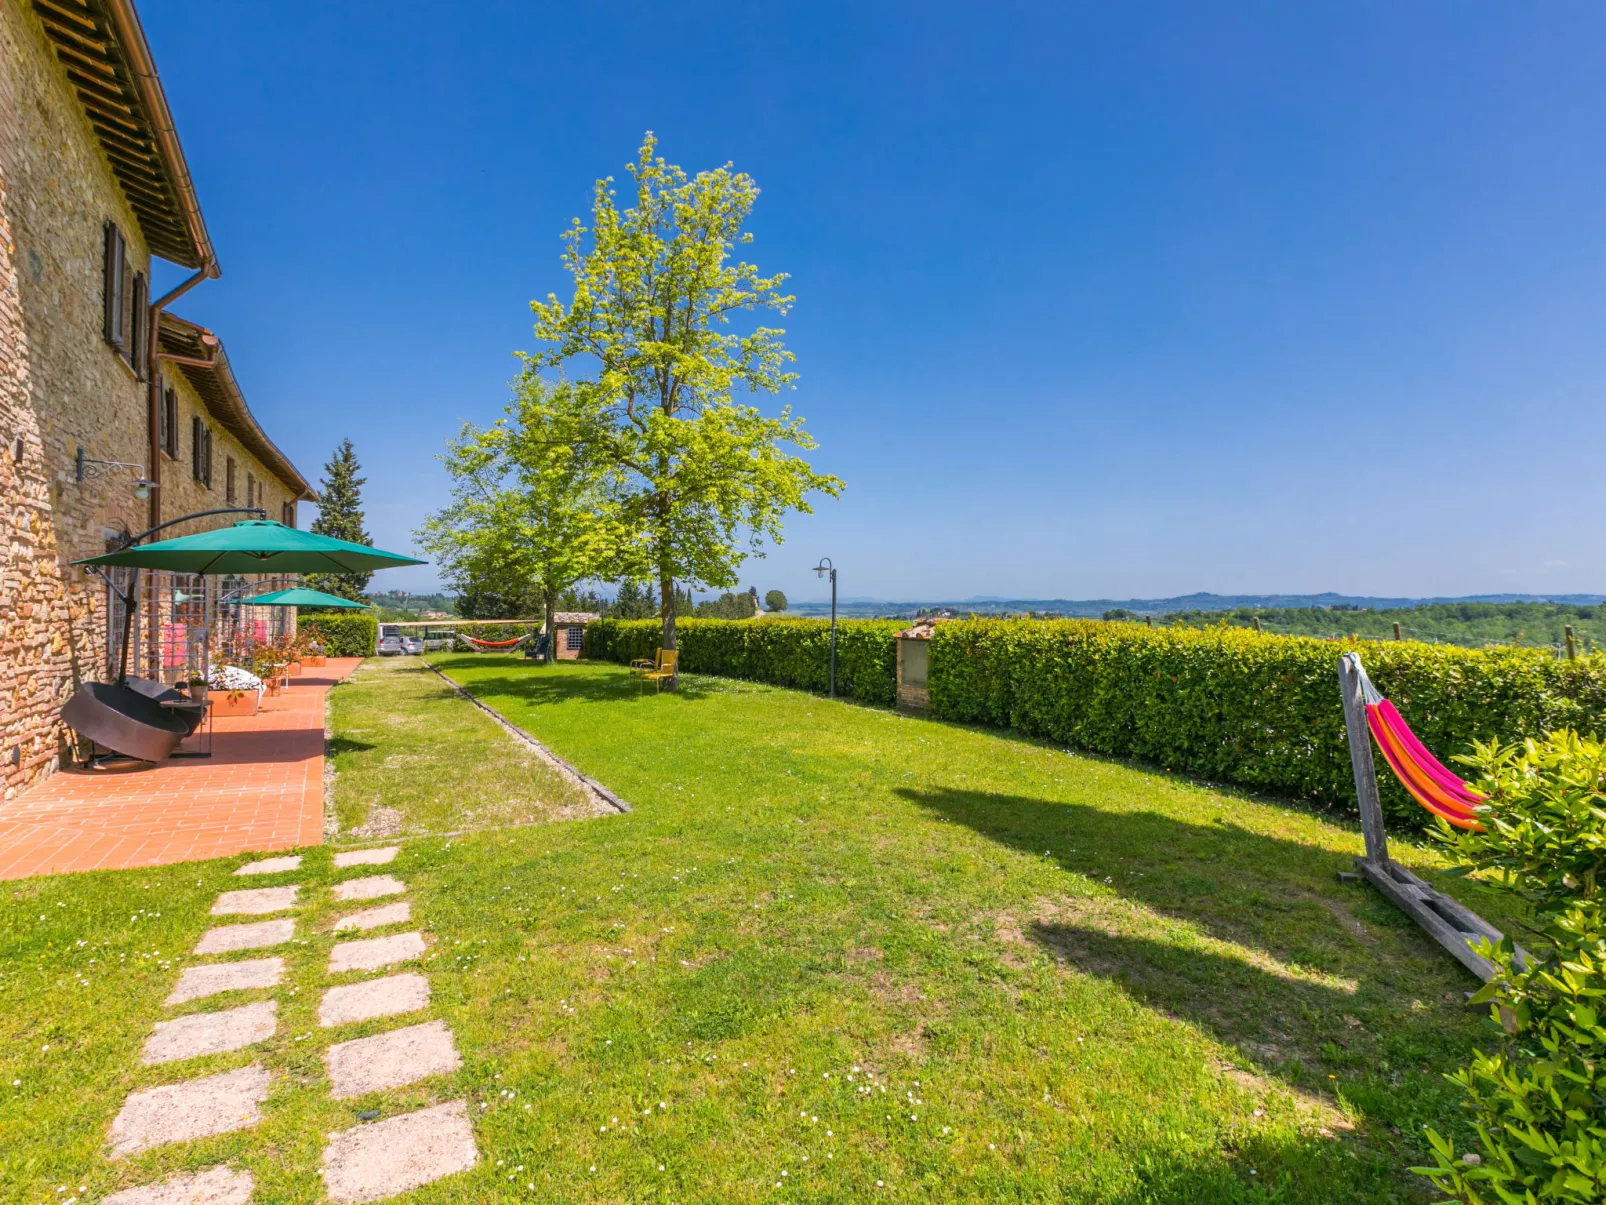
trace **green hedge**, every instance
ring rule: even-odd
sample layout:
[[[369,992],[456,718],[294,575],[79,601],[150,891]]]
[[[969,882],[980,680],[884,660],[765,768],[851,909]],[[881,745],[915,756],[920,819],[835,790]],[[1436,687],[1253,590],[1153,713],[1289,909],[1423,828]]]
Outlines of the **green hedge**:
[[[377,639],[378,621],[370,614],[298,613],[297,625],[298,633],[306,633],[316,628],[326,656],[347,657],[366,657],[374,655]]]
[[[1008,727],[1092,752],[1127,757],[1332,807],[1356,806],[1336,671],[1339,654],[1354,647],[1380,690],[1393,699],[1423,742],[1448,764],[1476,739],[1515,740],[1565,726],[1592,733],[1606,732],[1606,654],[1557,661],[1549,651],[1515,648],[1467,649],[1407,642],[1344,642],[1257,634],[1241,629],[1153,629],[1133,624],[1075,621],[971,621],[940,624],[932,642],[930,672],[931,711],[939,718]],[[1385,811],[1396,821],[1420,827],[1427,815],[1399,786],[1380,757],[1376,758]]]
[[[718,620],[689,618],[676,620],[680,667],[687,672],[728,676],[824,693],[829,683],[830,624],[826,621],[799,619]],[[893,634],[908,625],[897,621],[867,620],[838,620],[837,694],[879,704],[892,704],[896,687],[896,652]],[[651,660],[660,644],[662,625],[658,619],[628,621],[600,620],[588,624],[584,657],[623,663],[639,658]]]

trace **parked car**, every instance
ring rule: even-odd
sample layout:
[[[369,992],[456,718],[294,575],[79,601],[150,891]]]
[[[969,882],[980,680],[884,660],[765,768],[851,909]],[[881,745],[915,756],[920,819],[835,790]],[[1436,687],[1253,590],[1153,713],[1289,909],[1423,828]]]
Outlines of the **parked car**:
[[[406,652],[403,639],[400,635],[382,635],[378,642],[376,651],[380,656],[401,655]]]
[[[424,641],[417,636],[406,635],[401,638],[404,650],[407,655],[421,655],[424,651]]]

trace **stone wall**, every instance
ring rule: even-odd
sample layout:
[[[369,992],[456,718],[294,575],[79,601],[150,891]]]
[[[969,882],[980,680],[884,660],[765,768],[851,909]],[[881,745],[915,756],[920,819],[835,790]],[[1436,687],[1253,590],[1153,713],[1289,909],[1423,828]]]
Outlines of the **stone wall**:
[[[20,2],[0,0],[0,557],[0,777],[6,800],[57,768],[65,737],[56,714],[78,684],[106,676],[107,589],[102,581],[68,562],[105,551],[109,539],[148,527],[148,504],[135,498],[127,471],[77,483],[73,463],[79,445],[91,458],[145,464],[149,449],[146,387],[102,336],[103,225],[109,218],[124,232],[133,268],[149,273],[149,257],[136,221],[34,15]],[[209,490],[190,479],[188,419],[202,404],[180,372],[167,370],[180,392],[180,457],[164,466],[162,512],[166,517],[221,505],[224,456],[239,460],[242,504],[247,469],[265,483],[264,505],[275,520],[289,493],[214,422],[214,487]]]
[[[91,457],[140,463],[146,458],[145,388],[102,336],[103,223],[110,218],[124,231],[134,267],[148,271],[148,257],[138,226],[33,14],[8,1],[0,4],[0,436],[7,446],[0,456],[0,543],[0,764],[7,798],[56,768],[61,734],[56,711],[79,682],[100,676],[104,660],[106,588],[67,561],[102,551],[114,533],[142,529],[147,505],[134,498],[127,475],[76,483],[72,461],[80,444]]]

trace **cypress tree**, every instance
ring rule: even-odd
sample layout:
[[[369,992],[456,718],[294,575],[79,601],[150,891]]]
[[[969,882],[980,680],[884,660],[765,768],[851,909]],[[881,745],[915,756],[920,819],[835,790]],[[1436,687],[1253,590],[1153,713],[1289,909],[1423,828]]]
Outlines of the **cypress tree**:
[[[362,544],[371,544],[371,539],[365,529],[360,490],[367,480],[359,475],[360,467],[350,439],[345,438],[325,466],[320,495],[319,515],[309,528],[313,533]],[[309,587],[355,601],[367,602],[364,593],[372,576],[370,572],[344,574],[308,574],[305,580]]]

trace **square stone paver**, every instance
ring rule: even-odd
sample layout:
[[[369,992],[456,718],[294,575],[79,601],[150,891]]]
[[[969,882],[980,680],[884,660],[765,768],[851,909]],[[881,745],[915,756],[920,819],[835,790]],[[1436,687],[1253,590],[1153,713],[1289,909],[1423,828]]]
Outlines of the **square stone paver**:
[[[347,915],[340,918],[333,927],[336,932],[347,930],[366,930],[410,921],[410,903],[405,900]]]
[[[131,1093],[113,1123],[110,1131],[111,1157],[118,1158],[158,1146],[234,1131],[257,1124],[263,1118],[259,1106],[268,1096],[271,1077],[267,1069],[255,1065],[235,1071]]]
[[[401,1014],[426,1008],[431,997],[428,980],[414,972],[328,989],[319,1005],[319,1019],[321,1027],[330,1027],[383,1016]]]
[[[267,859],[242,865],[232,873],[236,876],[267,875],[293,871],[300,868],[303,858],[299,855],[292,855]]]
[[[275,946],[290,941],[294,932],[294,921],[289,919],[223,926],[211,929],[205,933],[194,951],[198,955],[208,955]]]
[[[371,970],[421,957],[425,948],[421,934],[415,931],[390,936],[337,943],[330,952],[329,973],[335,974],[356,970]]]
[[[329,1197],[336,1202],[366,1202],[398,1194],[475,1166],[477,1153],[464,1102],[453,1102],[332,1134],[323,1156],[322,1173]]]
[[[335,854],[333,863],[336,868],[346,868],[362,865],[380,865],[389,863],[394,859],[399,851],[398,846],[350,851]]]
[[[334,1098],[343,1099],[405,1085],[427,1077],[456,1071],[462,1065],[452,1035],[444,1021],[438,1020],[334,1045],[326,1051],[325,1058]]]
[[[250,1198],[254,1183],[250,1172],[219,1165],[198,1173],[172,1175],[159,1182],[121,1191],[104,1198],[101,1205],[246,1205]]]
[[[190,1014],[167,1021],[158,1021],[142,1052],[141,1061],[148,1065],[193,1058],[240,1049],[271,1037],[276,1029],[276,1002],[269,1000],[219,1012]]]
[[[363,900],[404,893],[406,889],[405,884],[390,875],[380,875],[355,879],[335,884],[333,888],[334,899],[342,901]]]
[[[223,892],[209,911],[214,916],[237,914],[260,915],[284,910],[296,906],[299,886],[251,889]]]
[[[260,989],[276,986],[282,978],[285,962],[279,957],[189,967],[183,971],[175,988],[164,1003],[174,1005],[227,991]]]

